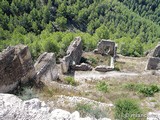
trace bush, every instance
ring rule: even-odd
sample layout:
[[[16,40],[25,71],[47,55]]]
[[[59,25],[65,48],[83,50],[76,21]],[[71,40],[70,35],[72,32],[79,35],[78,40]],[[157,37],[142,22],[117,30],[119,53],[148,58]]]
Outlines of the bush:
[[[133,100],[129,99],[120,99],[116,101],[115,106],[115,118],[119,120],[139,120],[143,119],[137,116],[139,115],[142,113],[141,109],[140,109],[138,104]]]
[[[127,89],[132,91],[136,91],[140,93],[141,93],[146,97],[154,96],[154,94],[160,91],[160,88],[156,85],[150,85],[138,84],[134,84],[133,83],[125,85],[125,89],[126,87]]]
[[[76,106],[76,110],[79,111],[82,117],[90,116],[96,118],[97,119],[107,117],[107,115],[105,111],[103,111],[97,107],[92,107],[92,105],[90,104],[86,104],[78,103]]]
[[[65,77],[64,80],[67,84],[74,85],[76,85],[76,83],[73,77],[69,76],[67,77]]]
[[[96,86],[98,90],[104,92],[104,93],[108,92],[108,86],[104,81],[102,82],[97,83],[97,86]]]
[[[143,95],[147,97],[154,96],[154,94],[160,91],[160,88],[156,85],[153,85],[149,86],[145,86],[140,89],[139,92],[143,94]]]
[[[17,92],[17,96],[21,98],[23,100],[28,100],[34,98],[38,97],[37,96],[33,89],[28,87],[25,87],[21,89],[21,92],[20,90],[18,94]]]

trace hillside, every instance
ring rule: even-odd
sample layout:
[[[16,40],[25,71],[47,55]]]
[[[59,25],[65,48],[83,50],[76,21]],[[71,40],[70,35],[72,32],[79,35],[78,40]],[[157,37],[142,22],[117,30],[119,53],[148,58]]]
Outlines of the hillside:
[[[153,47],[160,39],[160,27],[158,21],[160,19],[157,14],[159,2],[156,2],[156,7],[154,2],[135,2],[134,5],[132,1],[129,2],[124,0],[102,0],[98,1],[88,0],[79,0],[75,1],[71,0],[65,0],[61,1],[57,0],[53,1],[49,0],[8,0],[1,0],[0,5],[0,51],[4,48],[9,45],[14,45],[20,43],[27,44],[31,49],[32,54],[35,58],[44,51],[52,52],[56,52],[58,56],[62,56],[70,41],[77,35],[80,35],[84,41],[84,47],[86,51],[91,50],[94,48],[98,40],[102,38],[108,39],[109,38],[115,40],[119,43],[119,52],[124,55],[135,56],[142,56],[145,51]],[[151,15],[156,17],[151,18]],[[143,9],[140,9],[142,5]],[[149,5],[152,8],[148,8]],[[52,46],[56,46],[53,49]],[[148,12],[143,12],[149,10]]]

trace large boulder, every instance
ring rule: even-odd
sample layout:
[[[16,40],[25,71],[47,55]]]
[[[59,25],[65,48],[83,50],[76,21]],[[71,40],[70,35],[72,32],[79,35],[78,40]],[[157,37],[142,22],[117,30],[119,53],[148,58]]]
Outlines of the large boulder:
[[[36,71],[36,75],[37,81],[50,81],[57,80],[58,76],[58,70],[56,64],[56,60],[55,55],[54,53],[50,53],[44,52],[46,53],[41,54],[37,60],[34,66]]]
[[[30,79],[34,78],[35,74],[35,70],[33,64],[33,63],[30,52],[27,46],[23,45],[17,45],[13,47],[7,47],[7,49],[3,50],[0,54],[0,92],[8,92],[13,90],[17,87],[19,83],[25,83],[29,81]]]
[[[160,58],[156,57],[150,57],[147,64],[146,69],[147,70],[160,70]]]
[[[40,101],[40,100],[36,98],[29,100],[23,101],[14,95],[8,94],[4,94],[0,93],[0,120],[83,120],[96,120],[98,119],[88,117],[84,118],[81,118],[79,112],[75,112],[71,114],[70,112],[64,110],[58,109],[53,109],[53,110],[44,103],[46,102]],[[105,120],[111,120],[109,119],[105,118],[107,119]]]
[[[67,55],[63,57],[63,60],[62,58],[61,63],[62,73],[67,73],[72,66],[80,63],[81,57],[83,52],[82,49],[82,42],[81,37],[76,37],[71,43],[68,48],[67,52],[66,53]]]

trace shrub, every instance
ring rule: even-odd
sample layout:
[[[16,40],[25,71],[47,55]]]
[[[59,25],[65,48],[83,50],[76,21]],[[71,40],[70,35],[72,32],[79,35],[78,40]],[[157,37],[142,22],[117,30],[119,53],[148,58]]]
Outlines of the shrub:
[[[126,87],[127,89],[132,91],[136,91],[143,94],[144,96],[148,97],[152,96],[156,93],[160,91],[160,88],[156,85],[150,85],[138,84],[134,84],[133,83],[125,85],[125,89]]]
[[[104,92],[105,94],[108,90],[108,86],[104,81],[102,82],[97,83],[97,86],[96,86],[98,90]]]
[[[69,76],[67,77],[65,77],[64,80],[67,84],[74,85],[76,85],[76,83],[73,77]]]
[[[150,86],[145,86],[140,89],[139,92],[143,94],[144,96],[149,97],[154,95],[154,93],[156,93],[160,91],[160,88],[156,85],[152,85]]]
[[[107,115],[105,111],[103,109],[103,111],[97,107],[93,107],[91,106],[93,105],[89,104],[78,103],[76,106],[76,110],[79,111],[82,117],[90,116],[96,118],[97,119],[107,117]]]
[[[140,120],[143,118],[139,118],[138,115],[140,115],[142,113],[141,109],[140,109],[138,104],[133,100],[129,99],[123,99],[125,98],[121,99],[120,99],[116,101],[115,106],[115,118],[121,120]]]
[[[38,97],[37,96],[33,89],[32,88],[24,87],[24,89],[23,87],[21,91],[18,92],[20,93],[17,93],[17,96],[21,98],[23,100],[28,100],[34,98]]]

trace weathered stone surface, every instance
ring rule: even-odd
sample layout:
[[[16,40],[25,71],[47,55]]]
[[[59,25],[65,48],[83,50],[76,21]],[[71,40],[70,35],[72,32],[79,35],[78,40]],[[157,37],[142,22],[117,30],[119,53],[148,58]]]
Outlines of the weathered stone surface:
[[[155,48],[153,52],[153,57],[160,57],[160,42]]]
[[[91,71],[92,70],[92,66],[89,66],[91,65],[84,63],[79,64],[81,65],[76,65],[72,67],[72,69],[82,71]]]
[[[35,67],[37,80],[44,81],[50,81],[57,80],[58,76],[58,70],[56,65],[56,61],[55,54],[53,53],[48,53],[46,52],[41,55],[39,57],[36,62],[34,66]]]
[[[82,49],[82,41],[80,37],[76,37],[74,40],[74,42],[73,40],[68,48],[67,53],[66,51],[67,55],[65,56],[64,57],[61,61],[61,65],[62,71],[63,73],[67,73],[68,71],[71,67],[73,65],[79,64],[81,59],[82,53],[83,52]]]
[[[35,75],[35,70],[33,64],[33,62],[31,58],[31,55],[27,46],[23,45],[17,45],[14,47],[9,47],[1,52],[0,55],[0,92],[8,92],[12,90],[17,87],[17,86],[21,81],[21,83],[25,83],[29,81],[28,80],[33,78]]]
[[[156,57],[150,57],[147,64],[146,69],[147,70],[160,70],[160,58]]]
[[[99,65],[101,66],[97,66],[95,69],[96,71],[103,72],[111,71],[115,68],[113,68],[109,66],[103,65]]]
[[[84,118],[81,118],[79,112],[75,112],[71,114],[70,112],[63,110],[59,109],[55,109],[53,110],[44,103],[46,102],[40,101],[40,100],[36,98],[29,100],[23,101],[17,97],[13,95],[9,94],[1,94],[0,92],[0,120],[97,120],[96,118],[92,118],[88,117]],[[109,119],[105,118],[108,120],[111,120]],[[102,119],[104,119],[103,117]]]
[[[160,111],[155,111],[157,112],[149,112],[147,115],[147,120],[159,120],[160,118]]]
[[[97,47],[98,48],[94,50],[94,53],[105,55],[111,55],[112,57],[116,56],[116,49],[117,49],[115,45],[116,45],[115,42],[111,41],[113,40],[107,40],[103,39],[98,43]]]

